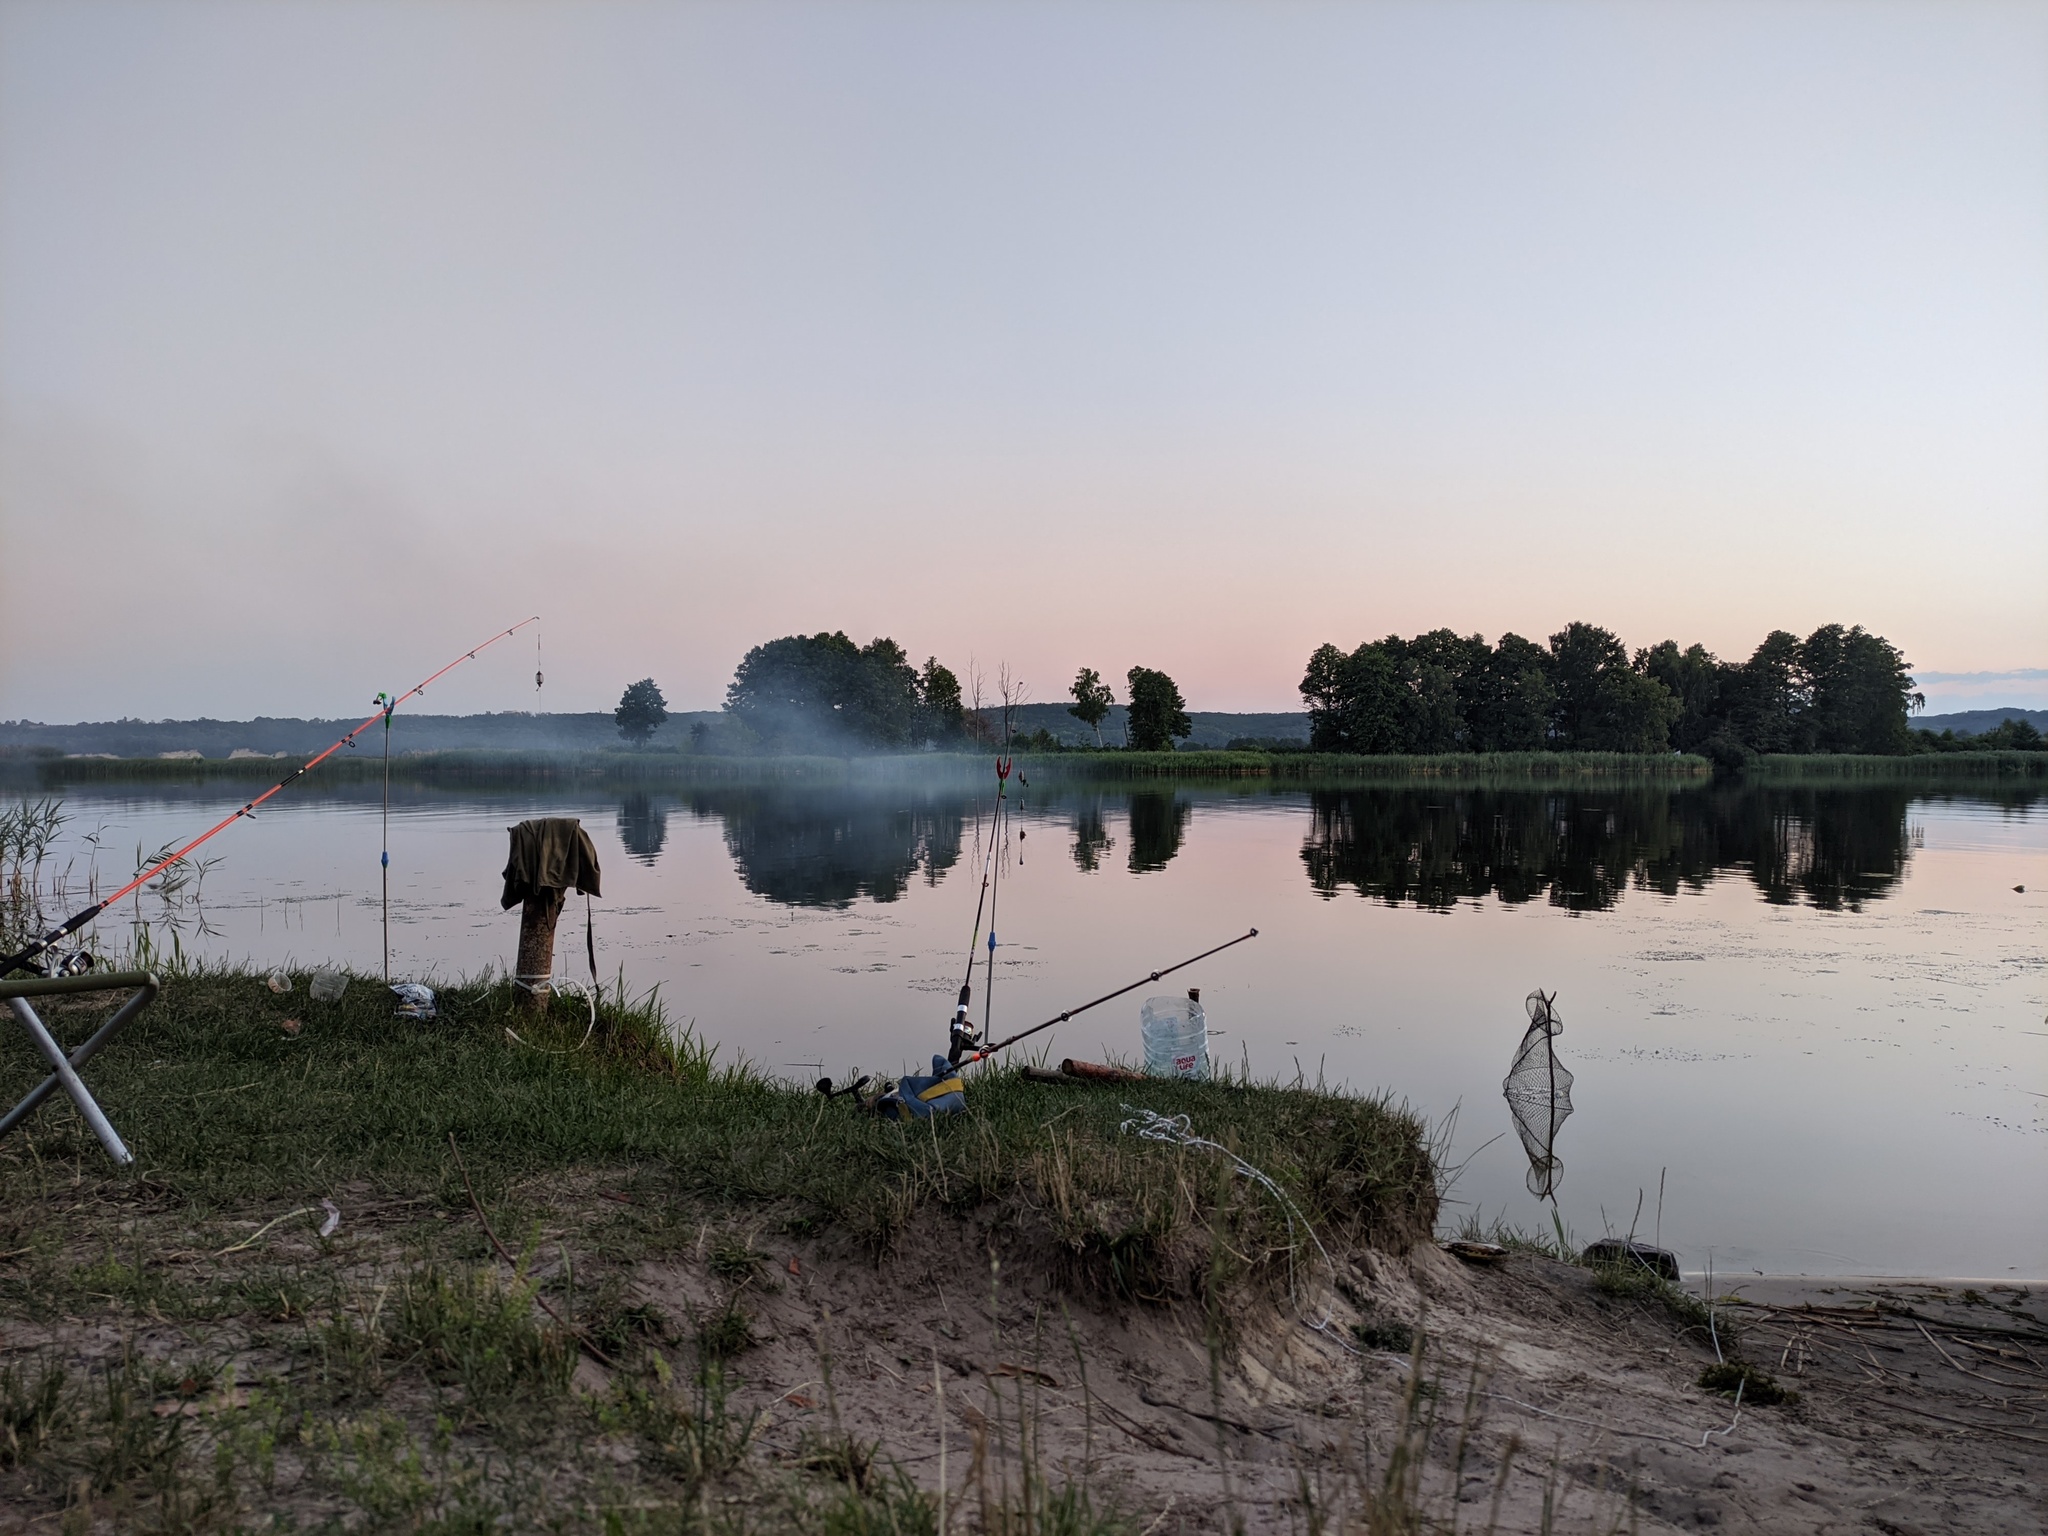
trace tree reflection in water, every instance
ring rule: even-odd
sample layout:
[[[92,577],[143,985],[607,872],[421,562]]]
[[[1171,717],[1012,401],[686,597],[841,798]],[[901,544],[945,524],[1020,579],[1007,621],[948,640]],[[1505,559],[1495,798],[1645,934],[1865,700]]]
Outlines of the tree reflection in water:
[[[1347,887],[1376,900],[1442,910],[1489,894],[1511,904],[1538,899],[1575,911],[1606,910],[1630,887],[1669,894],[1700,889],[1721,870],[1744,869],[1767,901],[1855,910],[1887,893],[1903,875],[1908,854],[1910,792],[1902,789],[1723,788],[1677,791],[1619,788],[1540,792],[1479,789],[1418,791],[1374,789],[1311,792],[1311,830],[1301,852],[1312,886],[1327,897]]]
[[[653,866],[665,846],[667,835],[667,805],[649,794],[635,792],[624,795],[618,810],[617,825],[621,842],[628,854],[643,864]]]
[[[1107,831],[1104,819],[1102,796],[1095,795],[1082,799],[1077,808],[1075,822],[1075,839],[1072,852],[1076,866],[1084,873],[1092,873],[1098,868],[1104,855],[1113,850],[1116,841]]]
[[[1128,868],[1133,874],[1163,870],[1180,849],[1192,809],[1190,801],[1172,792],[1140,791],[1130,794]]]
[[[721,819],[726,843],[747,890],[771,900],[797,906],[843,908],[861,897],[883,902],[897,900],[920,871],[931,885],[960,858],[966,800],[940,795],[884,796],[782,789],[749,789],[697,794],[690,804],[695,815]]]
[[[1630,889],[1676,894],[1738,872],[1769,902],[1854,910],[1896,888],[1910,855],[1912,790],[1889,788],[1584,788],[1543,790],[1464,787],[1222,791],[1191,783],[1170,789],[1033,788],[1033,811],[1071,817],[1073,865],[1085,876],[1107,871],[1116,840],[1108,830],[1120,810],[1128,822],[1124,866],[1131,874],[1156,874],[1178,858],[1197,806],[1263,801],[1306,806],[1309,826],[1299,854],[1312,887],[1327,898],[1348,890],[1392,904],[1447,911],[1462,900],[1544,901],[1571,911],[1606,911]],[[746,889],[772,900],[798,906],[845,907],[857,899],[894,900],[919,876],[932,885],[959,860],[977,802],[954,791],[814,789],[780,786],[701,791],[687,802],[697,817],[718,819]],[[651,862],[665,844],[665,802],[629,795],[619,810],[620,834],[630,855]]]

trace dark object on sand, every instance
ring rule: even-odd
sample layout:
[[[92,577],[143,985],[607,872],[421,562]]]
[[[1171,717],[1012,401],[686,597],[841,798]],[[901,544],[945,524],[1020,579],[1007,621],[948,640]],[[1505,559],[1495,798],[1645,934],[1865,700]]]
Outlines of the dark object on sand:
[[[1553,1198],[1562,1177],[1562,1163],[1553,1150],[1557,1132],[1572,1111],[1570,1092],[1574,1076],[1558,1062],[1553,1042],[1563,1026],[1554,1008],[1555,994],[1546,994],[1539,989],[1529,993],[1524,1003],[1530,1021],[1502,1087],[1530,1165],[1525,1184],[1536,1198]]]
[[[1738,1399],[1746,1405],[1769,1406],[1797,1400],[1797,1394],[1781,1387],[1769,1373],[1744,1362],[1728,1361],[1706,1367],[1697,1384],[1708,1391]]]
[[[1486,1242],[1461,1239],[1449,1239],[1439,1245],[1444,1251],[1470,1263],[1493,1265],[1503,1263],[1509,1256],[1509,1250],[1501,1245]]]
[[[1582,1261],[1589,1265],[1639,1267],[1668,1282],[1676,1283],[1681,1277],[1677,1257],[1671,1252],[1654,1246],[1621,1239],[1608,1238],[1591,1243],[1582,1251]]]

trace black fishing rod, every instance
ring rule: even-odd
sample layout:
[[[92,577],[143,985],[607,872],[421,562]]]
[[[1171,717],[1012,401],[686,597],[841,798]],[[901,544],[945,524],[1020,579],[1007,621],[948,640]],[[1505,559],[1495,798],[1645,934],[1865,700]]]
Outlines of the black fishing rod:
[[[1159,980],[1163,977],[1238,944],[1258,936],[1259,930],[1253,927],[1247,933],[1174,965],[1151,972],[1148,976],[1077,1007],[1063,1012],[1048,1020],[988,1046],[970,1055],[951,1058],[956,1065],[972,1064],[984,1060],[1011,1045],[1138,988]]]
[[[110,896],[86,908],[17,953],[0,960],[0,978],[28,968],[61,941],[84,927],[105,911],[242,818],[252,816],[257,809],[342,748],[353,745],[357,736],[382,720],[388,725],[391,711],[400,704],[424,692],[429,685],[491,645],[540,620],[537,614],[491,637],[463,653],[395,700],[380,700],[377,712],[266,791],[211,827],[175,852],[159,859]]]

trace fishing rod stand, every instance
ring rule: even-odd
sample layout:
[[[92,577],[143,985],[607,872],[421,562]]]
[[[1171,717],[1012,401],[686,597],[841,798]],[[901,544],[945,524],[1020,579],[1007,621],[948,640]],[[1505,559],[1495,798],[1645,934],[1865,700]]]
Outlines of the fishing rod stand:
[[[157,996],[161,985],[153,972],[129,971],[96,975],[70,974],[0,981],[0,998],[24,1028],[52,1071],[0,1120],[0,1138],[14,1129],[61,1086],[112,1160],[121,1167],[133,1164],[134,1158],[79,1075],[80,1069],[121,1031]],[[67,996],[131,989],[137,990],[85,1041],[67,1055],[29,1002],[30,997]],[[60,965],[77,960],[84,952],[64,957]]]

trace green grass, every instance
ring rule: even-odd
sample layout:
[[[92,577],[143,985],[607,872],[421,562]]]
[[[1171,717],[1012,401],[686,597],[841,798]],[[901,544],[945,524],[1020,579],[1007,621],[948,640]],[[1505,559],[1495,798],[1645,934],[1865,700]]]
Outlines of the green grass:
[[[1199,750],[1151,752],[1080,750],[1018,756],[1026,776],[1049,781],[1259,780],[1295,786],[1453,781],[1504,784],[1590,781],[1697,782],[1712,779],[1711,764],[1696,756],[1574,752],[1362,756],[1346,754]],[[546,752],[450,751],[402,755],[391,762],[392,777],[407,784],[454,789],[568,786],[864,785],[979,786],[988,777],[991,752],[738,757],[662,751]],[[0,762],[0,776],[43,789],[90,783],[225,784],[268,787],[296,765],[296,759],[162,759],[20,758]],[[382,759],[356,752],[323,762],[307,784],[360,782],[381,777]]]
[[[1139,1090],[1071,1089],[1056,1102],[1008,1069],[972,1072],[967,1114],[913,1126],[884,1121],[765,1077],[669,1029],[652,1003],[622,1008],[607,1000],[589,1048],[573,1050],[584,1021],[564,999],[552,1021],[520,1031],[547,1051],[511,1042],[512,995],[505,985],[451,986],[441,994],[444,1019],[428,1026],[397,1021],[382,987],[358,978],[336,1004],[313,1003],[302,984],[280,997],[254,975],[211,970],[178,977],[90,1072],[95,1091],[136,1154],[142,1184],[199,1207],[309,1205],[345,1181],[386,1195],[464,1204],[451,1136],[485,1197],[533,1176],[634,1166],[670,1200],[698,1208],[747,1211],[790,1230],[837,1229],[881,1254],[921,1219],[996,1215],[1077,1290],[1159,1301],[1197,1295],[1220,1273],[1230,1283],[1274,1277],[1285,1269],[1286,1216],[1245,1182],[1219,1177],[1217,1159],[1121,1134],[1122,1101],[1180,1114],[1284,1183],[1327,1241],[1399,1243],[1428,1234],[1435,1220],[1434,1173],[1420,1120],[1384,1101],[1295,1087],[1160,1082]],[[0,1146],[0,1210],[58,1184],[115,1190],[138,1178],[114,1172],[61,1098]],[[0,1034],[0,1097],[19,1095],[41,1074],[20,1036]],[[72,1038],[92,1016],[77,1006],[49,1017]],[[1250,1273],[1214,1262],[1217,1252],[1261,1255]]]
[[[1543,752],[1358,755],[1354,754],[1194,750],[1170,752],[1072,752],[1025,757],[1027,772],[1044,776],[1104,780],[1196,778],[1257,778],[1304,784],[1381,783],[1444,780],[1498,782],[1600,780],[1694,781],[1712,778],[1711,763],[1697,756],[1587,752]]]
[[[382,987],[359,977],[328,1006],[231,969],[171,975],[158,1001],[87,1073],[139,1162],[116,1171],[61,1098],[0,1144],[0,1321],[64,1335],[0,1361],[0,1504],[62,1527],[227,1532],[267,1521],[320,1529],[937,1532],[934,1498],[862,1443],[821,1437],[792,1462],[758,1448],[759,1423],[729,1399],[755,1343],[748,1298],[777,1283],[756,1243],[773,1230],[826,1234],[882,1257],[912,1232],[1006,1233],[1006,1261],[1036,1262],[1054,1285],[1118,1308],[1187,1301],[1200,1316],[1283,1298],[1288,1272],[1286,1214],[1218,1158],[1122,1135],[1122,1100],[1180,1114],[1281,1180],[1332,1251],[1374,1240],[1405,1249],[1435,1222],[1435,1173],[1422,1123],[1391,1104],[1302,1088],[1225,1083],[1047,1090],[1002,1070],[973,1076],[965,1115],[905,1126],[773,1081],[668,1029],[655,1004],[605,1005],[589,1047],[570,1003],[539,1024],[514,1014],[510,990],[490,983],[446,988],[439,1023],[397,1021]],[[982,1494],[976,1525],[1021,1536],[1134,1530],[1100,1495],[1041,1468]],[[694,1251],[718,1296],[675,1326],[632,1294],[639,1264]],[[0,1096],[11,1100],[41,1074],[18,1035],[0,1034]],[[79,1038],[101,1010],[52,999],[43,1012],[63,1039]],[[608,1388],[577,1386],[578,1344],[608,1363]],[[318,1239],[319,1198],[333,1194],[347,1210],[342,1233]],[[470,1209],[470,1184],[516,1262],[498,1258]],[[598,1198],[625,1186],[629,1207]]]
[[[1491,784],[1597,782],[1696,783],[1713,779],[1712,764],[1698,755],[1549,752],[1376,755],[1207,750],[1161,752],[1077,750],[1018,756],[1027,775],[1049,781],[1260,780],[1299,786],[1453,781]],[[990,752],[890,754],[737,756],[669,751],[519,752],[464,750],[400,755],[391,762],[395,781],[454,789],[580,785],[629,786],[979,784],[987,777]],[[1788,754],[1756,757],[1743,768],[1744,781],[1761,784],[2029,781],[2048,778],[2048,753],[2006,751],[1900,755]],[[0,760],[0,778],[22,785],[56,789],[66,784],[121,783],[233,784],[267,788],[302,759],[105,759],[14,756]],[[360,782],[382,776],[382,759],[361,751],[331,758],[315,771],[319,781]]]
[[[1978,784],[1988,780],[2006,782],[2048,779],[2048,752],[1990,751],[1899,755],[1831,754],[1784,754],[1757,757],[1743,768],[1744,781],[1764,784],[1848,782],[1857,784],[1943,782]]]

